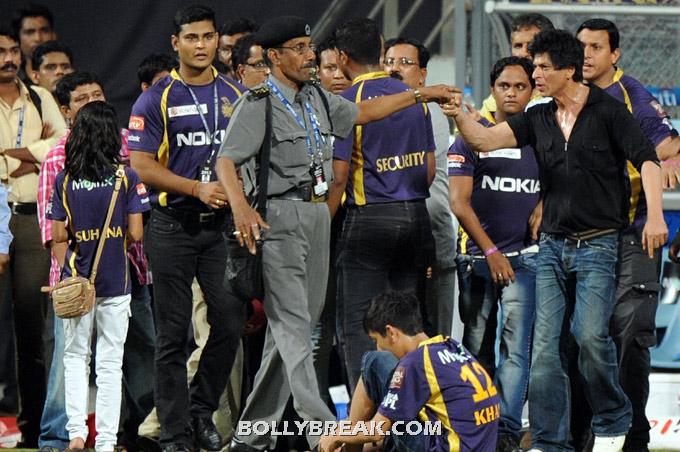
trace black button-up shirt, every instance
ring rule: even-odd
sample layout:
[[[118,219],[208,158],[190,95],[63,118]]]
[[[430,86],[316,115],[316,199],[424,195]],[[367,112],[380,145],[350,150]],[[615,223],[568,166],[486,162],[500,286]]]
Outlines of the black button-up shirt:
[[[507,122],[514,134],[519,146],[531,145],[535,149],[539,166],[542,196],[544,202],[542,231],[553,234],[570,234],[595,229],[622,229],[628,226],[629,192],[628,180],[624,174],[627,159],[640,171],[644,161],[658,162],[654,147],[645,136],[633,116],[627,111],[626,106],[592,84],[586,103],[576,119],[570,138],[566,140],[556,120],[557,105],[554,100],[534,106],[525,112],[508,118]]]

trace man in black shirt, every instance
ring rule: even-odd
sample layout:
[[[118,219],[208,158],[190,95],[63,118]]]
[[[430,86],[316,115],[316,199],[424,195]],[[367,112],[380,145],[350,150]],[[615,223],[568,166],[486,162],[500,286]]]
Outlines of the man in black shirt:
[[[512,117],[506,122],[487,130],[462,111],[460,99],[444,108],[444,112],[455,118],[461,134],[470,147],[481,152],[507,147],[530,145],[537,151],[544,209],[536,279],[536,321],[529,389],[530,419],[533,447],[537,451],[573,450],[569,444],[569,382],[561,356],[569,326],[580,348],[579,369],[586,383],[587,398],[594,413],[592,428],[596,436],[593,452],[620,451],[631,421],[631,407],[618,382],[616,350],[608,331],[609,320],[613,310],[620,231],[628,225],[628,201],[623,168],[628,159],[640,172],[648,203],[648,217],[641,242],[651,258],[667,239],[667,229],[662,216],[660,170],[654,149],[627,108],[595,86],[582,84],[583,50],[581,44],[566,31],[554,30],[540,33],[529,46],[535,67],[533,77],[542,95],[554,99]],[[573,302],[573,318],[569,325],[569,307]]]

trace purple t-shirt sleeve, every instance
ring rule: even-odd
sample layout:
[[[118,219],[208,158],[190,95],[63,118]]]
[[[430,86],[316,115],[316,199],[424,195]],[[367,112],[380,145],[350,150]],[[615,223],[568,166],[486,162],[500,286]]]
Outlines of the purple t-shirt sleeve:
[[[422,363],[422,350],[417,353],[412,353],[401,359],[393,373],[387,394],[381,403],[378,412],[392,421],[407,421],[417,419],[418,414],[430,397],[430,388],[426,379]]]
[[[432,151],[432,152],[436,151],[436,146],[433,133],[431,113],[428,107],[426,115],[426,123],[427,145],[427,151]]]
[[[355,139],[356,127],[352,127],[351,130],[344,138],[336,137],[334,142],[333,157],[335,159],[350,162],[352,154],[354,141]],[[347,100],[354,100],[356,95],[356,89],[352,86],[351,88],[339,95]]]
[[[474,176],[474,171],[475,167],[474,160],[476,157],[466,144],[460,135],[459,135],[449,149],[447,163],[449,176]]]
[[[141,181],[135,171],[128,167],[126,169],[126,173],[128,180],[127,203],[127,213],[132,214],[141,213],[149,210],[150,208],[148,195],[146,187]]]
[[[163,139],[164,127],[163,120],[160,109],[160,92],[156,86],[141,94],[133,106],[128,126],[129,133],[128,142],[128,148],[132,151],[143,151],[151,153],[157,153]]]
[[[64,221],[67,219],[67,215],[62,198],[64,178],[65,178],[64,173],[60,172],[55,179],[54,188],[52,191],[52,197],[46,208],[46,218],[51,220],[60,221]]]
[[[658,102],[640,83],[630,86],[629,92],[633,109],[633,115],[638,122],[645,136],[656,146],[669,136],[677,136],[678,132],[672,127],[669,117]]]

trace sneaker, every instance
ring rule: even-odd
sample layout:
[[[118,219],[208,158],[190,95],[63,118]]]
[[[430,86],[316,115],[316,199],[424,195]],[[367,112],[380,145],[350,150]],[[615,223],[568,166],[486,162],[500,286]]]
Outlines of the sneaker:
[[[592,452],[621,452],[625,441],[625,435],[620,435],[622,436],[608,437],[595,436]]]

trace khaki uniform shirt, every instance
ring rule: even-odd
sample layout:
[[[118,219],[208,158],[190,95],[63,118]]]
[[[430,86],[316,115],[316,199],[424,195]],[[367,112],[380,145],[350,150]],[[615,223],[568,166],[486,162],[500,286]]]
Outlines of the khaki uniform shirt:
[[[51,93],[43,88],[39,87],[31,87],[39,96],[41,100],[42,120],[36,107],[31,100],[28,88],[23,82],[18,81],[20,95],[11,107],[0,98],[0,149],[9,149],[26,147],[36,159],[38,168],[51,148],[55,145],[66,130],[66,124]],[[16,159],[2,155],[0,159],[0,178],[7,183],[9,190],[8,202],[34,203],[37,201],[38,173],[32,173],[14,179],[8,176],[19,167],[21,162]],[[50,124],[54,132],[53,136],[47,139],[41,139],[43,123]],[[23,109],[24,117],[21,141],[17,147],[17,139],[20,117]]]

